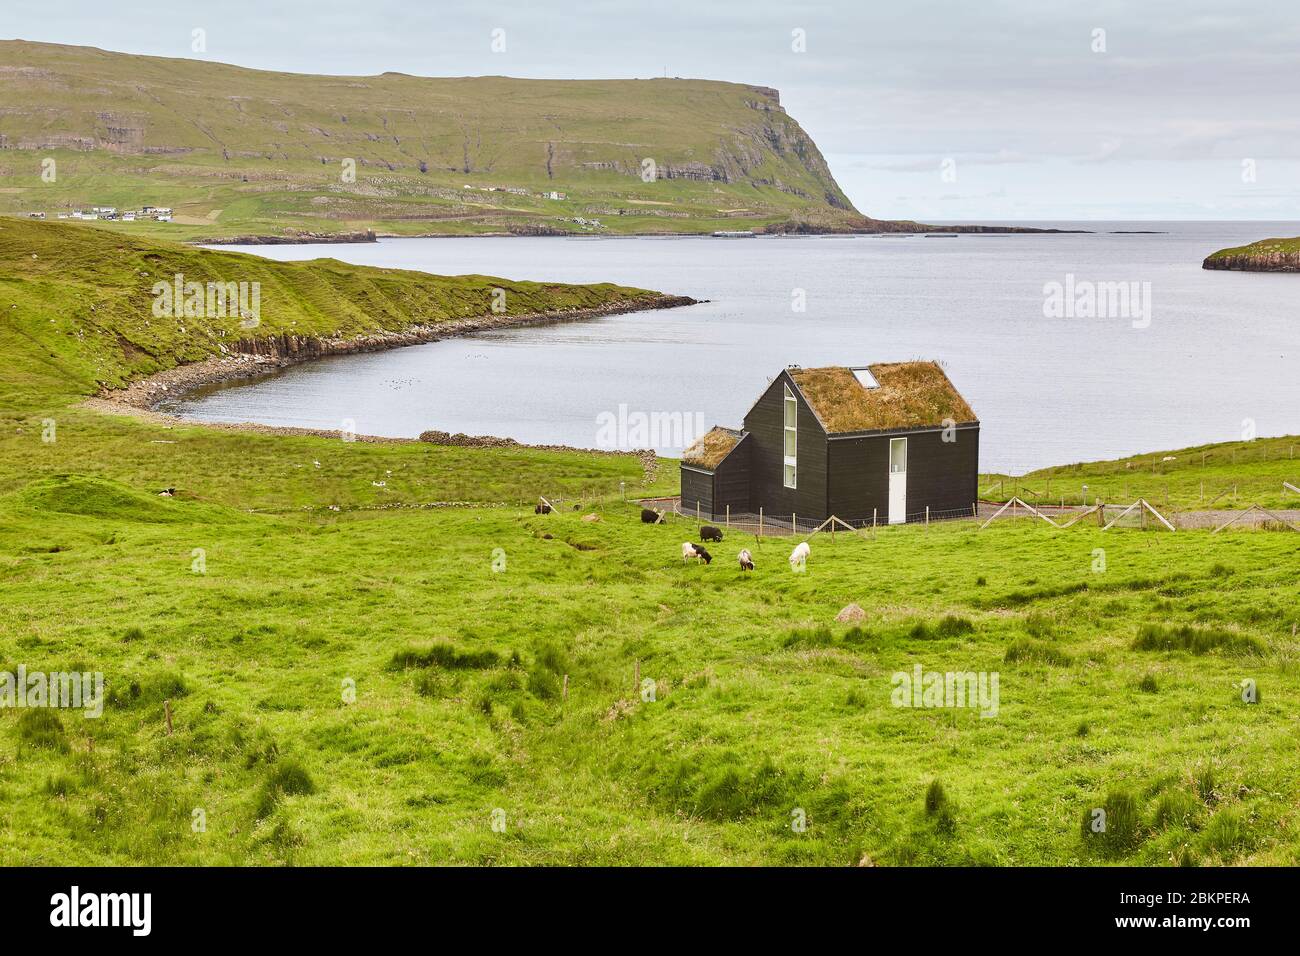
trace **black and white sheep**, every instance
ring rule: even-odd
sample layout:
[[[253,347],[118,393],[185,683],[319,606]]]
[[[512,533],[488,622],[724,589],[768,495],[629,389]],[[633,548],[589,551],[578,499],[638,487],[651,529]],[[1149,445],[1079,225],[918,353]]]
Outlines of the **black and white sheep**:
[[[739,565],[742,572],[754,570],[754,565],[750,551],[747,549],[742,549],[738,555]]]
[[[682,557],[684,562],[693,559],[702,560],[706,565],[711,563],[711,556],[707,550],[701,545],[684,542],[682,544]]]

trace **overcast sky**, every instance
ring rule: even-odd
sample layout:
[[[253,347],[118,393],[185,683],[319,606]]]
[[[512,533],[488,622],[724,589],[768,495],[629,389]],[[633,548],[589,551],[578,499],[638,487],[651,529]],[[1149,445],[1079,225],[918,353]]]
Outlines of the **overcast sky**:
[[[258,68],[316,73],[475,75],[574,78],[685,76],[747,82],[780,88],[783,103],[819,144],[838,180],[861,211],[877,217],[948,221],[1052,219],[1300,219],[1300,4],[1296,0],[1071,2],[1020,0],[784,3],[773,0],[588,0],[584,2],[429,0],[219,0],[60,0],[56,3],[7,3],[0,31],[7,37],[96,46],[117,51],[210,59]],[[191,52],[191,30],[206,30],[207,53]],[[504,30],[505,52],[491,51],[495,29]]]

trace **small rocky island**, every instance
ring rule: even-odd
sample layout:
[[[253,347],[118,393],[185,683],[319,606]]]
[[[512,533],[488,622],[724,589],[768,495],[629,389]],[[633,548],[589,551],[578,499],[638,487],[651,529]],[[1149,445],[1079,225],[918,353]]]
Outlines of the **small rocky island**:
[[[1269,272],[1300,272],[1300,238],[1270,238],[1245,246],[1218,250],[1203,261],[1203,269]]]

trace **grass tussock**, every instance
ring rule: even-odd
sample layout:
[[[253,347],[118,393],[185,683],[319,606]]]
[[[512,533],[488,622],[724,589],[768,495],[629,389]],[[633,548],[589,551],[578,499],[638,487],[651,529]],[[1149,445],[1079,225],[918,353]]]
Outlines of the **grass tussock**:
[[[285,796],[308,795],[316,793],[316,785],[307,770],[297,760],[281,759],[271,769],[267,775],[259,792],[256,814],[260,818],[269,816]]]
[[[1047,664],[1064,667],[1072,664],[1072,659],[1069,655],[1053,645],[1043,641],[1027,638],[1019,638],[1009,643],[1003,659],[1008,663],[1026,662]]]
[[[25,743],[34,747],[62,751],[69,749],[63,723],[56,711],[45,707],[24,709],[17,720],[18,738]]]
[[[479,670],[488,669],[498,666],[501,659],[495,651],[487,650],[461,652],[448,642],[440,642],[424,647],[409,647],[393,654],[389,666],[391,670],[401,670],[436,667],[448,670]]]
[[[1203,628],[1184,624],[1175,626],[1148,624],[1142,627],[1132,645],[1135,650],[1156,651],[1188,651],[1196,655],[1218,653],[1228,656],[1262,656],[1266,650],[1264,643],[1253,636],[1217,628]]]
[[[1081,833],[1086,849],[1108,857],[1119,857],[1129,854],[1139,846],[1143,839],[1143,829],[1138,801],[1134,795],[1125,790],[1111,790],[1106,796],[1100,807],[1091,807],[1084,811],[1081,822]]]
[[[956,819],[955,810],[940,780],[936,778],[928,785],[924,798],[924,810],[926,817],[932,820],[938,833],[945,835],[952,835],[956,829]]]

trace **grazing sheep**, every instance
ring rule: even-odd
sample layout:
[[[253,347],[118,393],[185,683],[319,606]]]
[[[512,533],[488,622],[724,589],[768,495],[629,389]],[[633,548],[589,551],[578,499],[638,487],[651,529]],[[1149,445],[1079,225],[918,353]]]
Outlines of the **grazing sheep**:
[[[542,515],[551,513],[551,508],[550,504],[540,503],[535,506],[534,512],[535,514]]]
[[[743,549],[738,553],[738,558],[741,571],[754,571],[754,566],[751,554],[748,549]]]
[[[649,508],[643,508],[641,511],[641,519],[642,523],[655,524],[662,522],[662,513]]]
[[[711,541],[722,542],[723,536],[721,529],[713,526],[706,525],[701,527],[700,534],[702,541]]]
[[[172,487],[164,489],[158,493],[159,496],[172,497],[175,495],[176,488]]]
[[[805,570],[807,561],[810,555],[810,545],[805,541],[796,546],[793,550],[789,558],[792,571],[801,572]]]
[[[682,556],[684,562],[691,559],[703,560],[705,564],[711,563],[711,555],[700,545],[694,544],[687,542],[682,542]]]

